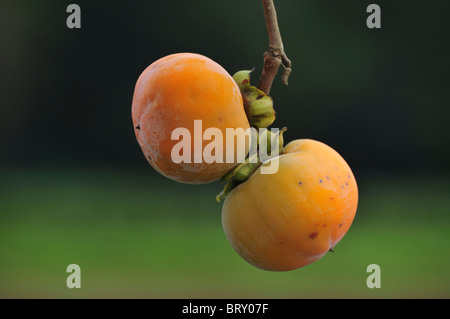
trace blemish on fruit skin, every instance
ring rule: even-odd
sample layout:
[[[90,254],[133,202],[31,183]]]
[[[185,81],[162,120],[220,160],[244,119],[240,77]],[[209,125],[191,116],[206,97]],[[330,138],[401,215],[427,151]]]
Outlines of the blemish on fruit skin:
[[[341,188],[344,189],[344,186],[342,184]]]
[[[249,81],[246,79],[245,78],[242,82],[243,85],[247,84]]]
[[[264,95],[260,95],[255,99],[258,100],[264,97]]]
[[[329,180],[330,180],[329,176],[326,176],[326,179]]]
[[[139,125],[135,127],[135,129],[140,130],[140,125]]]
[[[302,185],[302,182],[301,181],[297,184]]]
[[[336,171],[338,169],[336,165],[334,168]]]
[[[347,181],[346,184],[347,187],[349,185]]]
[[[323,224],[322,227],[325,228],[327,227],[327,224]]]
[[[149,155],[148,158],[150,161],[153,161],[151,157]]]
[[[314,232],[310,234],[309,237],[309,238],[313,240],[318,236],[318,232]]]
[[[349,173],[348,175],[348,179],[352,178],[351,177]]]
[[[219,121],[222,122],[223,121],[221,117],[219,117]]]
[[[338,228],[339,226],[339,228],[343,226],[342,222],[341,224],[339,224]]]
[[[334,200],[336,198],[333,197],[329,197],[330,200]]]
[[[320,179],[319,182],[322,183],[323,183],[322,179]]]
[[[285,243],[281,242],[279,243],[282,245]]]

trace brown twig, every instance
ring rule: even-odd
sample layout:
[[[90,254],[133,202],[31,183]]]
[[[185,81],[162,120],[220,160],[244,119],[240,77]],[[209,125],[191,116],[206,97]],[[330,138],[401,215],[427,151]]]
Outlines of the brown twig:
[[[288,78],[291,72],[291,68],[292,64],[284,51],[284,48],[278,24],[276,11],[273,0],[262,0],[269,39],[269,48],[264,54],[264,64],[262,73],[259,81],[258,88],[268,94],[269,94],[274,79],[279,69],[280,65],[283,65],[284,69],[282,77],[282,82],[286,85],[288,85]]]

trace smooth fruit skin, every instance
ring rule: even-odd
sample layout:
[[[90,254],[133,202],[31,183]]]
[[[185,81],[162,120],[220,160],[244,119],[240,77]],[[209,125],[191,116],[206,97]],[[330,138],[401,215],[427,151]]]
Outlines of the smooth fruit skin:
[[[166,56],[156,61],[146,68],[137,81],[132,102],[132,118],[137,140],[147,160],[154,169],[165,176],[179,182],[196,184],[212,182],[220,178],[238,164],[236,163],[225,163],[226,135],[226,128],[241,128],[245,130],[250,127],[243,106],[242,95],[236,83],[223,67],[203,55],[191,53],[179,53]],[[201,163],[194,163],[194,120],[202,120],[202,136],[207,128],[219,128],[224,138],[222,153],[224,157],[224,163],[206,163],[203,159]],[[182,139],[172,141],[172,131],[177,128],[187,128],[191,135],[191,163],[175,163],[171,157],[172,148]],[[237,142],[233,140],[228,142],[230,148],[236,148]],[[200,153],[211,140],[204,140]]]
[[[236,187],[225,200],[222,211],[222,222],[226,236],[237,253],[251,264],[264,270],[279,271],[292,270],[309,264],[319,259],[338,243],[347,232],[354,218],[357,209],[358,193],[356,181],[350,168],[343,158],[334,150],[321,142],[308,139],[301,139],[290,142],[283,150],[283,154],[270,160],[279,162],[279,170],[274,174],[262,174],[259,168],[246,182]],[[262,165],[269,165],[268,161]]]

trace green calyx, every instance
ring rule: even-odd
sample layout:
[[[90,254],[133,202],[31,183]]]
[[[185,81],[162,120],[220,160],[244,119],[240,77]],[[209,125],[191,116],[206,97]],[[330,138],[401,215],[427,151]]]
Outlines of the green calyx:
[[[247,157],[244,163],[242,163],[237,166],[223,177],[222,177],[221,181],[235,181],[240,183],[246,181],[256,170],[261,164],[260,160],[257,154]]]
[[[288,128],[284,128],[275,132],[275,133],[268,129],[263,130],[258,138],[258,152],[247,157],[245,161],[237,166],[220,179],[223,182],[227,182],[222,192],[216,196],[217,203],[223,201],[227,196],[235,187],[249,179],[261,165],[260,154],[263,159],[267,160],[271,157],[281,154],[284,144],[283,134]]]
[[[281,154],[284,146],[284,142],[283,133],[288,129],[285,127],[280,130],[273,132],[269,129],[263,130],[258,137],[259,153],[268,156],[275,156]],[[260,146],[264,146],[260,139],[264,139],[266,148]],[[273,152],[275,153],[272,155]]]
[[[250,82],[250,74],[255,70],[253,69],[251,70],[244,70],[236,72],[233,76],[234,81],[236,82],[240,90],[246,90],[250,88],[251,87]]]
[[[273,105],[272,98],[266,94],[261,90],[250,84],[250,75],[253,70],[243,70],[235,73],[233,77],[241,92],[243,99],[245,111],[249,122],[251,126],[257,129],[262,129],[257,136],[257,143],[256,152],[248,156],[244,162],[238,165],[224,176],[222,177],[221,181],[226,183],[222,192],[215,197],[218,202],[223,201],[234,188],[248,180],[257,169],[261,166],[262,162],[281,154],[284,144],[283,134],[287,129],[285,128],[274,131],[266,128],[272,124],[275,120],[276,114]]]
[[[275,121],[276,115],[273,105],[272,98],[254,86],[251,86],[250,81],[250,73],[254,70],[245,70],[236,72],[233,76],[234,79],[241,91],[243,99],[245,111],[248,119],[251,126],[258,128],[264,128],[270,126]]]
[[[220,202],[225,199],[228,194],[237,186],[241,183],[245,182],[259,167],[261,163],[257,154],[246,158],[245,162],[240,164],[237,166],[223,177],[222,177],[221,181],[226,181],[227,183],[225,186],[223,191],[218,195],[216,197],[217,202]]]

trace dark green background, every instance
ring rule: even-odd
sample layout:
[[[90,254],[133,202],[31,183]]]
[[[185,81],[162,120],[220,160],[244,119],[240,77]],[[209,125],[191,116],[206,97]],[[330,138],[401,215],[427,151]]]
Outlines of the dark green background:
[[[263,54],[268,45],[261,1],[75,1],[81,8],[82,29],[66,28],[68,1],[1,1],[0,9],[0,297],[164,297],[249,297],[253,298],[406,297],[450,297],[449,253],[450,231],[449,77],[448,2],[292,0],[277,0],[276,4],[286,52],[294,64],[288,87],[283,86],[278,76],[271,92],[278,115],[274,127],[288,126],[285,139],[312,138],[327,143],[345,158],[354,171],[360,189],[360,203],[354,224],[334,253],[307,267],[287,273],[264,272],[249,265],[236,254],[226,240],[220,225],[220,205],[213,199],[223,186],[218,183],[196,186],[184,185],[165,179],[149,167],[136,142],[131,120],[131,100],[137,78],[150,63],[165,55],[177,52],[194,52],[204,54],[219,63],[232,74],[238,70],[256,68],[252,79],[256,81],[261,71]],[[82,289],[70,290],[66,287],[66,266],[72,263],[80,264],[82,271]],[[382,271],[382,289],[366,288],[366,266],[379,263]],[[382,29],[368,29],[366,8],[369,3],[378,3],[382,11]]]

